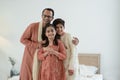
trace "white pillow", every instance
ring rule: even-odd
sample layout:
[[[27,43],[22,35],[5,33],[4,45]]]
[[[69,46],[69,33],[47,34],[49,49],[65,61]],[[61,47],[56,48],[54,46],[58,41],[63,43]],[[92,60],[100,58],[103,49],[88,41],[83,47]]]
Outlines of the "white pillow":
[[[10,80],[19,80],[19,75],[17,76],[12,76],[14,77],[7,79]]]
[[[90,66],[82,64],[79,65],[80,75],[83,76],[91,76],[95,74],[96,74],[96,73],[98,69],[98,68],[94,66]]]

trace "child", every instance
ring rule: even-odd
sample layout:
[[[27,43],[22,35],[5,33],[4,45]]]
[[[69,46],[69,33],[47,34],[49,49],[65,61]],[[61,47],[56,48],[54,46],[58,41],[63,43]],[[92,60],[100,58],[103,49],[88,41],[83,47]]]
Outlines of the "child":
[[[66,56],[66,53],[65,48],[63,44],[60,40],[57,39],[56,32],[54,26],[51,24],[49,24],[45,26],[42,33],[42,38],[44,41],[43,45],[42,43],[42,47],[39,51],[38,54],[38,58],[41,62],[41,65],[39,69],[40,69],[39,72],[39,76],[38,74],[39,78],[37,79],[42,80],[66,80],[65,71],[63,60],[65,60]]]
[[[65,48],[66,48],[67,56],[66,61],[65,59],[64,64],[66,72],[66,76],[67,80],[75,80],[76,75],[77,71],[75,67],[77,56],[75,59],[75,55],[78,53],[74,54],[74,44],[73,46],[71,35],[68,33],[64,32],[65,24],[64,20],[63,20],[59,18],[58,18],[54,20],[53,23],[53,24],[55,27],[57,35],[61,37],[60,38],[64,44]]]

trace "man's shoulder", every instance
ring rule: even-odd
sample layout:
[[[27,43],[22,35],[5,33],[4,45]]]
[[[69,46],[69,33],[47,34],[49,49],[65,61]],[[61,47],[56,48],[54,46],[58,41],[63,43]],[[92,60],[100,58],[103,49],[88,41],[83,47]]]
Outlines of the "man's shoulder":
[[[38,27],[40,22],[33,22],[31,23],[30,23],[28,27],[32,28],[37,27]]]
[[[39,25],[40,22],[34,22],[30,23],[31,27],[33,25]]]

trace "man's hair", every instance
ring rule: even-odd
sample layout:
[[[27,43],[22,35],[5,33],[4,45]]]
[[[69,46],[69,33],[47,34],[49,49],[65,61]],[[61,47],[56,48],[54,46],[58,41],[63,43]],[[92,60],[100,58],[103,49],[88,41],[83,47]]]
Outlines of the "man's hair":
[[[42,11],[42,15],[43,14],[45,10],[52,11],[52,16],[54,16],[54,10],[51,8],[46,8]]]

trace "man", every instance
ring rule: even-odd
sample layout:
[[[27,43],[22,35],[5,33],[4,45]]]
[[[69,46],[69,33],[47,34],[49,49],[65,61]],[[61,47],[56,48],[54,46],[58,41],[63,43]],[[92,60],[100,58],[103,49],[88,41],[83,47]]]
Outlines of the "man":
[[[51,22],[53,20],[54,16],[54,10],[50,8],[45,8],[42,12],[42,14],[41,18],[42,16],[42,21],[40,22],[33,23],[29,25],[23,34],[20,41],[25,45],[25,49],[23,57],[23,59],[20,72],[20,80],[32,80],[32,71],[33,61],[34,55],[36,51],[36,49],[41,47],[42,40],[41,39],[42,28],[47,24]]]

